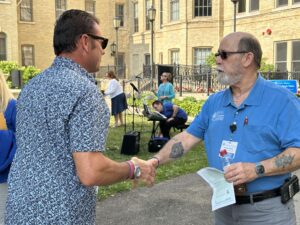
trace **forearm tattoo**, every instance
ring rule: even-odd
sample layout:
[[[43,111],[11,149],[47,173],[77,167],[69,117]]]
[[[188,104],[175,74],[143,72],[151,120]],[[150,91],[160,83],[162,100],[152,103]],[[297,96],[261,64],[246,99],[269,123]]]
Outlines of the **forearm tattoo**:
[[[284,155],[276,157],[275,162],[276,167],[279,168],[284,168],[289,165],[291,165],[293,161],[295,156],[289,155]]]
[[[170,158],[174,158],[174,159],[178,158],[182,156],[184,152],[184,149],[181,142],[179,142],[175,143],[171,148],[171,151],[169,156]],[[175,140],[174,138],[173,140]]]

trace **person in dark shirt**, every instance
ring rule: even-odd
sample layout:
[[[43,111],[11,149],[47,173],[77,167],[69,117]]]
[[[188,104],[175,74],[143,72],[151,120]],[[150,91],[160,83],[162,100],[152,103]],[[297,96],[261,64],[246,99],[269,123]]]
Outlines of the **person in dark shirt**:
[[[152,103],[152,107],[158,112],[166,116],[167,118],[166,120],[162,120],[159,124],[161,132],[163,136],[163,137],[170,138],[170,129],[179,125],[182,125],[186,123],[188,117],[185,111],[176,105],[170,102],[162,103],[161,101],[157,100]]]

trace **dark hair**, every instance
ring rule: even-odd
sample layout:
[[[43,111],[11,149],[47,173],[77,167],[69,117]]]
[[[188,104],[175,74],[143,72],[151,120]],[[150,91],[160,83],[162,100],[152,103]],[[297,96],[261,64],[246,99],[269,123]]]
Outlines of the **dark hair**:
[[[71,9],[73,10],[68,10],[63,13],[56,22],[54,32],[53,43],[55,55],[59,55],[63,52],[73,52],[76,48],[76,43],[80,35],[88,33],[93,33],[94,29],[93,26],[99,23],[98,19],[93,15],[81,10]]]
[[[254,56],[254,62],[257,68],[258,69],[259,69],[261,64],[262,52],[260,44],[258,40],[253,36],[249,34],[245,36],[240,39],[238,47],[238,51],[243,51],[252,52]]]
[[[108,73],[107,71],[108,77],[118,80],[118,79],[115,74],[114,71],[109,71]]]
[[[155,105],[159,104],[163,105],[162,101],[158,100],[156,100],[152,103],[152,107]]]

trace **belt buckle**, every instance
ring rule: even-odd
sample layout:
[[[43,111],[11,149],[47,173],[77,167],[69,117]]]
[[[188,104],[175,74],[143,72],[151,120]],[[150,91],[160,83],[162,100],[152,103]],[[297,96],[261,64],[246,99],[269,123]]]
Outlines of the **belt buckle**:
[[[242,195],[246,193],[247,192],[247,188],[246,184],[240,184],[235,186],[234,185],[234,190],[236,195]]]

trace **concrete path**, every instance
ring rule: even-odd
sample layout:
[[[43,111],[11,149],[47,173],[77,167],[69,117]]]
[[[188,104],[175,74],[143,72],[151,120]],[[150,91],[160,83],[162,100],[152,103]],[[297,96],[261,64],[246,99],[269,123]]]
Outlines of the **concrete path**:
[[[190,174],[157,184],[151,188],[138,188],[132,191],[119,194],[103,201],[98,202],[96,211],[97,219],[97,225],[157,225],[161,224],[166,225],[212,225],[212,217],[210,199],[211,201],[211,190],[204,180],[202,180],[197,174]],[[298,225],[300,225],[300,193],[298,193],[294,199],[297,217]],[[296,173],[300,179],[300,169]]]

